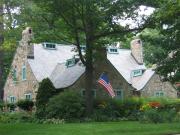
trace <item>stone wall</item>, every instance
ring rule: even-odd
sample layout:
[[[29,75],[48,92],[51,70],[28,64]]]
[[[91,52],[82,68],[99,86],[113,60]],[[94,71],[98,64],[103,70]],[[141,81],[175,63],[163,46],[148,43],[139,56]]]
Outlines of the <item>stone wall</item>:
[[[97,63],[94,67],[94,76],[93,89],[97,90],[96,91],[96,97],[100,98],[111,97],[108,94],[101,85],[98,84],[97,81],[102,73],[103,71],[107,72],[110,82],[111,83],[114,90],[121,90],[122,92],[122,99],[129,97],[131,97],[133,94],[133,89],[125,80],[112,65],[108,60],[106,60],[100,64]],[[69,88],[79,91],[81,93],[85,88],[85,75],[82,75],[80,79],[72,86]]]
[[[10,96],[14,96],[17,102],[20,99],[25,99],[25,94],[32,94],[32,99],[35,100],[36,94],[36,92],[38,88],[38,83],[32,71],[28,62],[27,56],[28,52],[28,46],[30,41],[32,37],[32,31],[29,33],[30,28],[25,29],[22,34],[22,39],[19,43],[19,45],[17,49],[12,63],[10,72],[6,81],[4,89],[4,101],[9,102],[10,100]],[[23,66],[26,70],[26,78],[24,81],[22,78],[22,70]],[[13,79],[13,70],[16,70],[16,79]]]
[[[155,74],[149,81],[145,87],[143,89],[141,93],[142,96],[145,97],[151,97],[156,96],[156,92],[163,92],[165,97],[172,98],[177,98],[177,92],[175,88],[174,88],[170,82],[162,82],[159,75]]]

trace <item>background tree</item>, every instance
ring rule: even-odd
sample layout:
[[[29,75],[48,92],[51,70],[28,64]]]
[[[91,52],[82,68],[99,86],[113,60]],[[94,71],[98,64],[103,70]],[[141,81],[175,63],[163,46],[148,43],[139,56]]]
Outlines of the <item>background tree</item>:
[[[161,74],[163,76],[164,80],[169,80],[174,83],[175,82],[179,82],[180,80],[180,60],[179,62],[180,56],[180,38],[179,40],[180,34],[180,1],[176,0],[167,0],[169,1],[164,1],[159,5],[161,5],[159,9],[155,12],[154,17],[155,22],[156,20],[156,28],[152,30],[153,29],[146,29],[141,35],[141,36],[145,42],[145,54],[146,52],[145,58],[148,63],[155,64],[157,65],[157,72]]]

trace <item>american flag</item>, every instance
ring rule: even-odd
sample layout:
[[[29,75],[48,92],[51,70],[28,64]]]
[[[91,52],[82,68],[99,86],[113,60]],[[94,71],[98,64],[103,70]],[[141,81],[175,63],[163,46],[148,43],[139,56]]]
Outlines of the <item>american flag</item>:
[[[113,99],[115,96],[115,94],[113,89],[109,81],[108,76],[104,73],[102,73],[98,81],[98,83],[102,85],[105,89],[111,96]]]

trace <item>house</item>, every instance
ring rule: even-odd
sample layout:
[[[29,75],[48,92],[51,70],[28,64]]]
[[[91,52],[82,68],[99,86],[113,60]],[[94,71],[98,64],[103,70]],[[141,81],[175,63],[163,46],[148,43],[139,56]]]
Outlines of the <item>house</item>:
[[[35,100],[36,95],[40,82],[45,78],[49,78],[57,89],[69,88],[81,93],[83,95],[85,94],[84,77],[85,68],[79,60],[77,56],[76,47],[73,45],[65,45],[52,43],[32,44],[31,41],[33,34],[32,29],[28,27],[22,33],[22,40],[20,41],[13,60],[11,68],[11,71],[8,76],[4,89],[4,101],[13,103],[21,99],[28,99]],[[131,42],[131,49],[121,49],[115,46],[110,46],[105,49],[100,51],[99,55],[105,59],[99,59],[94,62],[94,77],[93,88],[92,92],[95,97],[103,97],[108,95],[101,86],[97,84],[97,81],[102,72],[107,71],[111,84],[114,89],[116,94],[116,98],[122,99],[136,95],[146,97],[150,97],[154,96],[159,97],[165,96],[163,97],[176,98],[177,96],[177,92],[170,82],[162,82],[160,77],[153,69],[149,69],[144,65],[143,60],[143,55],[142,44],[140,40],[136,39]],[[85,50],[85,46],[81,46],[83,54]]]

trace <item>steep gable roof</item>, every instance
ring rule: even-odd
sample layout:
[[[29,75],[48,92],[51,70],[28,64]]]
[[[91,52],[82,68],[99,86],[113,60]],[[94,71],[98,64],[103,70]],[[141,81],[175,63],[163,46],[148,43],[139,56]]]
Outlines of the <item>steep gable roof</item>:
[[[70,86],[78,80],[81,75],[85,72],[85,67],[78,63],[74,66],[68,68],[65,64],[66,60],[71,58],[77,53],[73,51],[75,47],[74,45],[57,45],[56,49],[54,50],[45,49],[41,44],[34,44],[34,59],[28,59],[28,62],[36,78],[39,82],[43,80],[45,78],[50,78],[56,88],[64,88]],[[118,53],[114,54],[110,53],[107,53],[107,58],[110,62],[116,69],[124,78],[133,87],[138,90],[142,89],[150,79],[154,73],[155,72],[150,69],[146,69],[145,65],[140,65],[136,62],[131,54],[131,50],[125,49],[118,49]],[[131,76],[133,70],[137,70],[135,69],[141,69],[145,70],[145,71],[142,76],[134,77]]]

